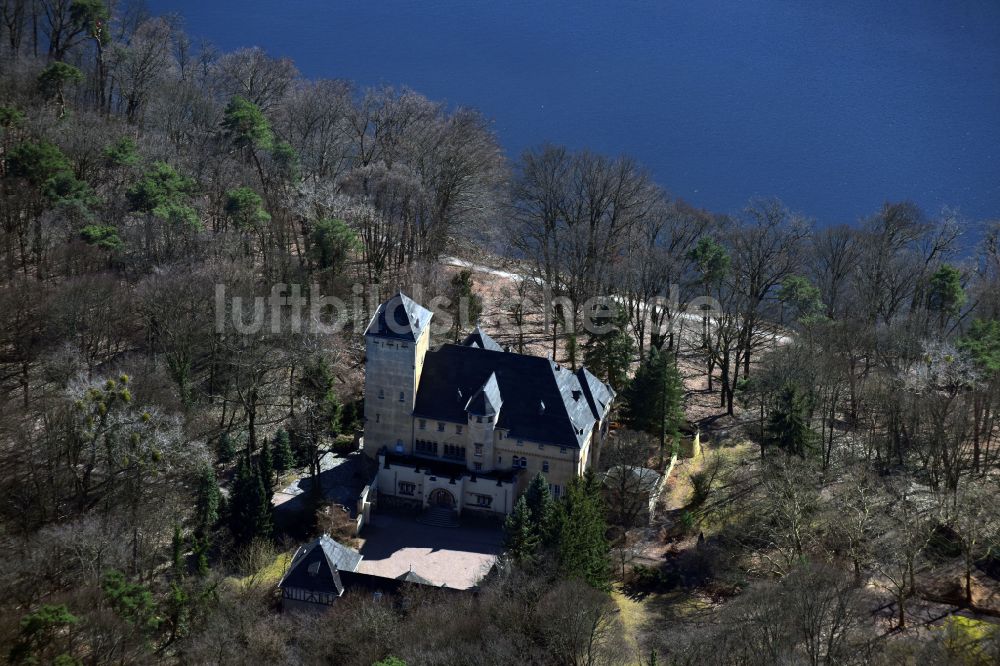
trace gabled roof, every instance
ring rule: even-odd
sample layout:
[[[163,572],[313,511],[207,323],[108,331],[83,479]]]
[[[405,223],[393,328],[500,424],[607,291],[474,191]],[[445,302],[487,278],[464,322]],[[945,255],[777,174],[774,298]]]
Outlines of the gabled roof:
[[[423,585],[435,586],[435,584],[429,580],[417,574],[412,569],[396,577],[396,579],[401,581]]]
[[[471,346],[492,351],[504,351],[503,347],[498,344],[495,340],[488,335],[477,325],[473,332],[471,333],[463,340],[462,345],[467,346]]]
[[[475,346],[448,344],[426,353],[414,410],[415,416],[464,424],[468,417],[466,409],[482,394],[484,401],[488,399],[499,415],[495,427],[508,430],[510,437],[566,447],[581,447],[596,422],[606,416],[613,392],[594,377],[595,387],[584,387],[580,378],[589,383],[587,376],[572,372],[546,358],[486,349]],[[600,400],[589,401],[588,393],[597,393],[609,403],[599,410]],[[496,382],[496,398],[493,397],[491,377]],[[459,396],[474,396],[468,403]],[[499,411],[501,395],[503,409]]]
[[[400,291],[381,305],[374,315],[365,332],[366,336],[374,336],[414,341],[418,340],[425,329],[429,327],[431,318],[433,313],[417,303]]]
[[[294,557],[288,571],[279,584],[279,588],[295,588],[323,592],[342,594],[344,587],[340,576],[340,572],[352,572],[356,570],[362,558],[361,554],[336,542],[327,535],[323,535],[315,540],[299,548]]]
[[[480,416],[494,416],[499,412],[502,405],[502,399],[497,381],[495,371],[472,397],[467,404],[466,409],[470,414]]]

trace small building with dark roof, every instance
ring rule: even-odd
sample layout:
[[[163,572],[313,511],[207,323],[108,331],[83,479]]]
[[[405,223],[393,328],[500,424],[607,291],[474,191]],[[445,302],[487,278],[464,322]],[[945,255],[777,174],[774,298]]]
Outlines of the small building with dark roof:
[[[362,554],[340,544],[325,534],[315,540],[299,548],[293,557],[288,570],[279,584],[282,594],[282,603],[285,608],[303,607],[308,608],[330,604],[344,593],[342,573],[355,571],[362,559]]]
[[[380,598],[386,595],[398,595],[409,585],[438,589],[450,589],[426,579],[411,570],[395,578],[381,576],[356,571],[363,557],[356,551],[340,544],[325,534],[298,549],[278,586],[282,594],[282,607],[286,610],[322,611],[347,592],[358,592]]]
[[[587,470],[593,454],[606,434],[614,391],[585,368],[573,371],[547,358],[509,352],[478,326],[459,344],[446,344],[430,349],[431,312],[400,292],[378,307],[366,331],[365,418],[364,451],[380,462],[375,487],[379,499],[418,506],[440,505],[459,512],[472,511],[501,516],[510,513],[527,480],[540,472],[548,479],[552,493],[558,497],[571,479]]]

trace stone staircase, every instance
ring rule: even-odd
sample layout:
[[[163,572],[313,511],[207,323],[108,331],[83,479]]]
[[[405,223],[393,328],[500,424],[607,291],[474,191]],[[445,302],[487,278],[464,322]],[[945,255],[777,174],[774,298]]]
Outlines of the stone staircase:
[[[458,516],[454,510],[444,507],[437,507],[433,506],[426,509],[417,519],[418,523],[429,526],[454,528],[459,526]]]

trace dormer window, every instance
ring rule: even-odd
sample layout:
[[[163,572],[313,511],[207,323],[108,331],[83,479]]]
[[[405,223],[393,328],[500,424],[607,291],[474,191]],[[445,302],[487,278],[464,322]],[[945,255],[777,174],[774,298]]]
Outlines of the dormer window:
[[[443,422],[438,422],[437,424],[437,428],[438,432],[444,432],[445,430],[445,423]]]
[[[463,430],[463,426],[461,425],[456,425],[456,434],[462,434]]]
[[[481,416],[477,416],[476,418],[476,422],[481,424],[482,422],[483,424],[483,420]]]

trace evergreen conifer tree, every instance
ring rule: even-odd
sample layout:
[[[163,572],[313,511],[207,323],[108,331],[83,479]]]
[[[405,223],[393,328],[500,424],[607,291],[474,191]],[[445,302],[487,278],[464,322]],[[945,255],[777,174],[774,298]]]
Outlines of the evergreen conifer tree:
[[[259,477],[263,486],[267,500],[269,504],[273,498],[274,468],[274,464],[270,446],[266,438],[262,445],[261,453],[258,456],[258,465]]]
[[[278,472],[283,472],[294,468],[296,464],[295,457],[291,447],[291,443],[289,434],[285,429],[281,429],[276,432],[273,444],[273,455],[274,469]]]
[[[241,456],[234,481],[229,515],[230,529],[236,542],[240,544],[247,544],[256,537],[270,538],[272,530],[271,513],[271,505],[258,469],[245,456]]]
[[[808,424],[807,419],[808,408],[805,397],[801,393],[793,384],[786,384],[779,395],[776,405],[769,417],[767,429],[767,444],[783,449],[787,454],[794,454],[804,458],[813,438],[813,433]]]
[[[553,541],[556,516],[556,504],[551,495],[548,483],[542,473],[537,473],[522,496],[525,500],[531,516],[532,529],[542,545],[551,545]]]
[[[529,563],[534,559],[539,543],[539,538],[537,534],[531,511],[527,503],[526,498],[523,494],[515,504],[514,510],[507,518],[504,525],[506,550],[514,561],[520,563]]]
[[[211,466],[205,465],[200,469],[196,482],[195,527],[196,532],[207,535],[219,520],[219,509],[221,496],[215,474]]]
[[[610,585],[609,553],[610,549],[606,536],[607,528],[599,483],[592,473],[588,472],[587,476],[574,478],[569,484],[563,501],[558,505],[557,524],[557,558],[564,577],[581,579],[597,589],[608,590]]]
[[[613,330],[601,335],[594,336],[585,354],[585,364],[595,375],[609,383],[614,389],[619,390],[626,384],[628,371],[635,345],[627,328],[628,324],[624,313],[620,313],[616,318]]]
[[[225,464],[233,460],[236,454],[236,447],[234,441],[228,432],[223,432],[218,437],[216,441],[216,458],[218,463]]]
[[[667,442],[671,441],[676,449],[679,436],[679,429],[684,420],[683,403],[684,390],[682,380],[670,354],[652,348],[645,362],[641,365],[632,381],[624,392],[624,419],[630,429],[646,432],[659,438],[661,455],[665,452]]]

